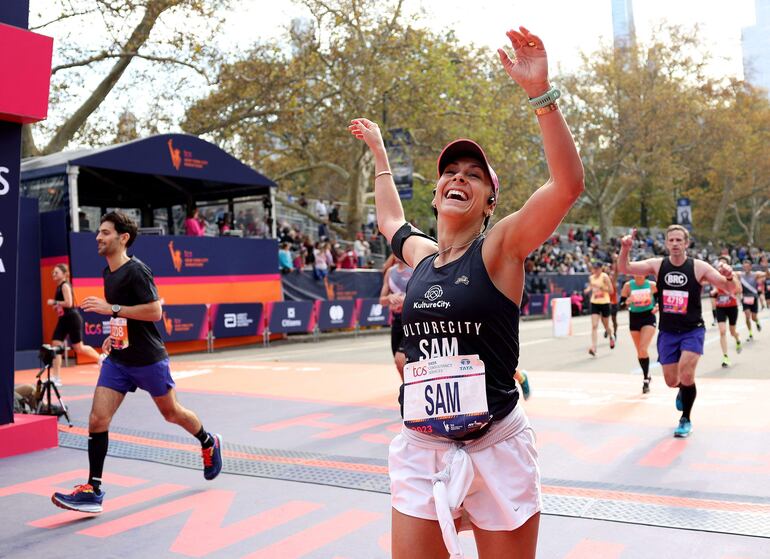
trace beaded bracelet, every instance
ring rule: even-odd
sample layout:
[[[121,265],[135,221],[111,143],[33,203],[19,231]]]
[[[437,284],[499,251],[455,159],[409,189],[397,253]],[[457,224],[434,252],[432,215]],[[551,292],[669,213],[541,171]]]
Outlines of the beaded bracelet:
[[[551,103],[543,107],[536,108],[534,112],[537,116],[541,116],[557,110],[558,110],[558,105],[555,103]]]

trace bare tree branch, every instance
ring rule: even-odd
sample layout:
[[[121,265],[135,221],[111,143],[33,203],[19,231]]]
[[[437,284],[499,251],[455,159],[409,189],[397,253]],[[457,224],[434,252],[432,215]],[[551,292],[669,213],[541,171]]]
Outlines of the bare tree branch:
[[[52,69],[52,75],[61,70],[90,65],[90,64],[107,59],[118,58],[138,58],[156,62],[169,63],[180,65],[191,68],[203,77],[210,86],[212,83],[204,70],[191,63],[172,57],[164,57],[148,55],[143,55],[136,52],[109,53],[103,52],[98,55],[82,60],[57,66]]]
[[[42,29],[48,26],[53,24],[73,17],[77,17],[90,14],[96,11],[95,9],[92,9],[79,12],[73,12],[64,14],[54,19],[42,24],[34,26],[29,28],[30,31],[34,31]]]

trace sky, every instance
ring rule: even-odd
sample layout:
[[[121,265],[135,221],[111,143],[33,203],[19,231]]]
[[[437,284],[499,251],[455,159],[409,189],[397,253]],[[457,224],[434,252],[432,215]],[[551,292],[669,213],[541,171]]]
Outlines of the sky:
[[[544,2],[524,0],[406,0],[405,8],[414,14],[421,7],[426,12],[425,25],[435,30],[453,28],[460,41],[488,47],[493,52],[508,41],[504,34],[507,29],[523,25],[543,39],[553,72],[574,70],[580,64],[580,51],[590,52],[596,49],[602,40],[608,43],[612,40],[611,0],[551,0]],[[643,41],[654,27],[664,21],[690,27],[698,22],[705,42],[716,59],[710,70],[715,74],[742,77],[741,28],[754,24],[754,0],[635,0],[634,16],[638,39]],[[292,18],[307,15],[306,11],[289,0],[240,0],[227,20],[227,35],[222,45],[234,49],[245,48],[256,39],[278,38]]]

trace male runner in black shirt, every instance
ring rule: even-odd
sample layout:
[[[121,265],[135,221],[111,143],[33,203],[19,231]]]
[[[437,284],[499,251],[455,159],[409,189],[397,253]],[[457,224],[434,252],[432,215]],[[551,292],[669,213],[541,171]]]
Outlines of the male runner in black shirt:
[[[104,492],[101,488],[101,477],[108,446],[108,429],[112,418],[124,399],[126,392],[134,392],[138,387],[150,393],[162,415],[168,421],[179,425],[199,440],[202,446],[205,479],[212,480],[221,472],[221,436],[206,431],[195,413],[185,408],[177,401],[167,353],[155,324],[162,317],[162,309],[150,269],[135,257],[128,257],[127,252],[137,235],[137,225],[122,212],[111,212],[102,217],[97,236],[98,253],[106,258],[108,264],[103,273],[106,300],[93,296],[85,298],[81,306],[86,311],[110,316],[110,334],[101,347],[108,356],[103,362],[94,395],[89,421],[88,455],[89,459],[89,478],[86,484],[77,486],[72,494],[54,493],[51,500],[55,505],[66,509],[92,513],[101,512]]]
[[[705,332],[701,309],[701,285],[706,283],[727,293],[733,293],[736,289],[732,268],[724,262],[719,262],[716,269],[706,262],[688,257],[687,250],[690,241],[688,230],[680,225],[670,225],[666,232],[666,247],[669,255],[630,263],[629,258],[635,232],[622,238],[618,265],[620,273],[644,276],[652,275],[656,277],[660,317],[657,347],[665,381],[668,386],[680,388],[676,400],[676,407],[682,414],[673,436],[681,438],[688,437],[692,429],[690,414],[696,397],[695,374],[698,361],[703,352]]]

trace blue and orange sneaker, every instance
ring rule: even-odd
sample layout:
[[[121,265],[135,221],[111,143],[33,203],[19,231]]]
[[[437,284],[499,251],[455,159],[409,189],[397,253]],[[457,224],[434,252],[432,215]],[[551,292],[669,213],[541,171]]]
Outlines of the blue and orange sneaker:
[[[207,448],[201,450],[204,466],[204,478],[207,480],[212,480],[218,476],[222,468],[222,456],[221,451],[222,437],[218,434],[214,434],[208,433],[214,439],[214,446]]]
[[[105,492],[102,490],[95,490],[90,484],[76,485],[75,490],[69,494],[65,494],[56,492],[52,495],[51,499],[54,505],[64,509],[88,513],[101,513],[103,509],[102,505]]]
[[[680,419],[678,427],[674,430],[674,437],[679,438],[684,438],[688,437],[691,433],[692,429],[691,421],[684,417]]]

